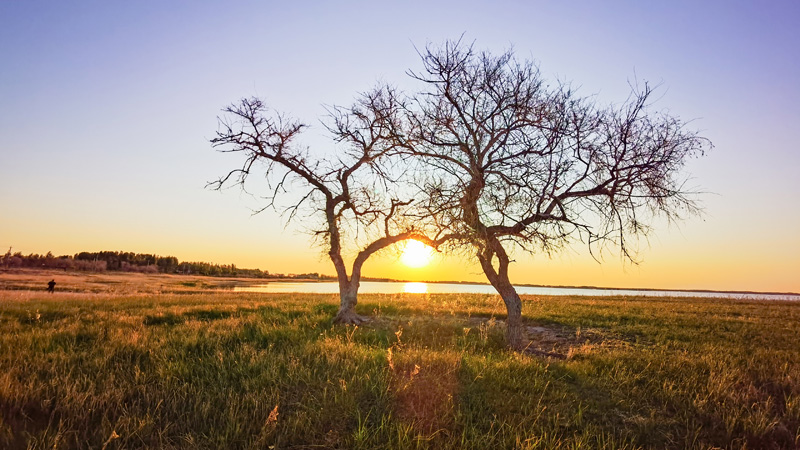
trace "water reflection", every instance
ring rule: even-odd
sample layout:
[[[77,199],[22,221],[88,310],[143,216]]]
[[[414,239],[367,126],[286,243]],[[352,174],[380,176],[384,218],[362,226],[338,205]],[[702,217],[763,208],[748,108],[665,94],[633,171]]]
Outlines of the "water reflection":
[[[428,287],[427,283],[419,282],[406,282],[403,289],[405,293],[422,294],[428,292]]]
[[[620,290],[581,288],[566,288],[523,286],[517,286],[517,292],[521,295],[559,295],[582,296],[643,296],[666,297],[720,297],[755,300],[785,300],[800,301],[800,295],[794,294],[733,293],[717,292],[661,291],[651,290]],[[388,282],[361,282],[358,293],[369,294],[373,293],[386,294],[410,293],[447,294],[481,294],[498,295],[491,285],[440,283]],[[232,289],[236,292],[293,293],[312,293],[339,294],[338,283],[334,282],[269,282],[265,284],[242,286],[236,286]]]

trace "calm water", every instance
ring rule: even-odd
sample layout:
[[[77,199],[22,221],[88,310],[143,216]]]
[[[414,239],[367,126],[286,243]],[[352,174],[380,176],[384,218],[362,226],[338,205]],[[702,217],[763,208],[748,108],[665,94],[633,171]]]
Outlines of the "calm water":
[[[517,293],[524,295],[558,295],[581,296],[645,296],[694,297],[720,297],[742,299],[784,300],[791,300],[800,301],[800,295],[744,293],[698,292],[682,291],[622,290],[579,288],[562,288],[517,286]],[[402,293],[456,293],[497,294],[491,285],[435,283],[401,282],[361,282],[358,293],[383,293],[387,294]],[[338,282],[271,282],[265,284],[234,287],[234,291],[243,292],[289,293],[338,293]]]

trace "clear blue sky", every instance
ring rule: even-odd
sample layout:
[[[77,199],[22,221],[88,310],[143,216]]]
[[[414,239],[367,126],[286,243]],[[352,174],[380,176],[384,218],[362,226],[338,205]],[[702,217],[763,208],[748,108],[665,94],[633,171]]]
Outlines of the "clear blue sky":
[[[286,227],[273,212],[251,217],[248,208],[257,208],[260,202],[236,191],[213,192],[203,185],[239,163],[234,156],[217,154],[209,146],[220,108],[245,96],[260,95],[276,108],[316,125],[325,104],[347,104],[358,93],[383,80],[409,90],[414,87],[403,72],[420,66],[414,47],[464,36],[480,47],[500,52],[513,44],[518,56],[537,60],[546,75],[571,82],[604,103],[624,100],[631,78],[661,84],[659,106],[687,120],[715,143],[714,151],[688,166],[696,185],[714,194],[704,196],[706,215],[675,226],[662,226],[642,253],[643,265],[631,268],[611,255],[602,266],[591,261],[580,248],[554,258],[518,255],[513,280],[527,283],[800,291],[800,135],[800,26],[800,1],[546,2],[336,2],[113,2],[1,1],[0,12],[0,245],[20,251],[63,254],[110,249],[175,255],[183,260],[205,260],[282,272],[332,272],[329,264],[293,224]],[[483,279],[475,265],[464,275],[460,262],[446,258],[425,269],[403,269],[390,254],[366,266],[367,275],[424,279],[445,278]],[[324,141],[312,136],[309,143],[325,152]]]

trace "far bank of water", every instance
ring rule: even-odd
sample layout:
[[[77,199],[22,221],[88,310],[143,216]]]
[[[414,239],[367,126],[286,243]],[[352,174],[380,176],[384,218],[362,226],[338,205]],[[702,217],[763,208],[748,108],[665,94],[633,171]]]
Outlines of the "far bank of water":
[[[517,286],[517,292],[521,295],[587,296],[630,296],[720,298],[800,301],[800,295],[790,294],[742,293],[712,292],[617,289],[572,288]],[[360,282],[359,293],[371,293],[394,294],[400,293],[429,294],[497,294],[491,285],[473,284],[401,282]],[[338,282],[271,282],[263,284],[233,287],[236,292],[291,293],[314,293],[333,294],[338,293]]]

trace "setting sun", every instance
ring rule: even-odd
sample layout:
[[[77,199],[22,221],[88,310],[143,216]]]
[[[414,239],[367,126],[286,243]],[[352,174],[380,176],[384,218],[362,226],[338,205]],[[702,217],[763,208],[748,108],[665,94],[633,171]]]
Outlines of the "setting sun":
[[[409,267],[416,268],[422,267],[428,265],[433,255],[433,248],[416,240],[408,240],[403,249],[403,253],[400,258],[402,263]]]

